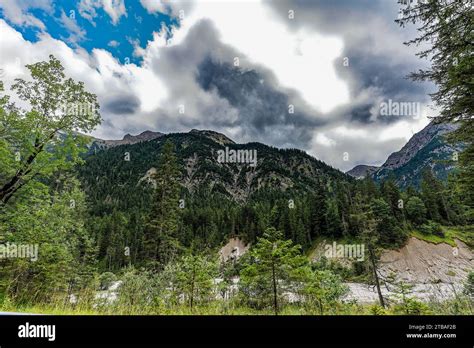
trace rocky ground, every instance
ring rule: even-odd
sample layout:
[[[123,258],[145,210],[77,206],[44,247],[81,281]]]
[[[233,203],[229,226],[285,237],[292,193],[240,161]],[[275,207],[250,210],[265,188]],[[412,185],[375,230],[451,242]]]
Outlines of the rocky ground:
[[[380,257],[379,272],[382,278],[388,278],[393,275],[396,281],[400,281],[413,286],[411,295],[423,301],[449,299],[461,292],[468,273],[474,270],[474,252],[462,241],[455,239],[456,247],[443,243],[435,244],[411,237],[405,246],[398,250],[386,250]],[[345,298],[349,300],[356,300],[361,303],[369,303],[378,301],[378,296],[375,287],[361,283],[345,283],[349,288],[349,293]],[[312,255],[313,260],[324,255],[325,245],[331,243],[324,240],[314,251]],[[383,283],[382,292],[387,298],[393,296],[394,287],[387,283]],[[349,258],[338,258],[336,261],[349,268],[353,260]]]
[[[380,262],[382,275],[386,276],[392,272],[396,273],[398,279],[409,283],[432,284],[454,284],[462,282],[466,279],[468,272],[474,270],[474,253],[466,244],[461,241],[456,239],[456,248],[445,243],[435,244],[421,240],[412,237],[404,247],[398,250],[393,250],[387,251],[382,254]]]
[[[474,270],[474,253],[467,245],[460,240],[456,240],[456,247],[443,243],[435,244],[412,237],[405,246],[398,250],[387,250],[380,257],[380,274],[384,279],[394,274],[396,280],[413,286],[411,295],[423,301],[448,299],[454,297],[461,292],[468,273]],[[347,283],[350,291],[346,299],[355,300],[361,303],[377,302],[378,297],[375,287],[359,283]],[[388,297],[393,296],[394,287],[384,283],[382,293]]]

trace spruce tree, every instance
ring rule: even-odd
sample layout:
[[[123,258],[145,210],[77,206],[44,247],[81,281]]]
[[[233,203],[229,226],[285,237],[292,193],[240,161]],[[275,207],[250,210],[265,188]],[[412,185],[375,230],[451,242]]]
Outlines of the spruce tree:
[[[448,212],[446,202],[444,195],[444,189],[443,185],[433,174],[430,168],[424,168],[422,175],[422,183],[421,181],[422,196],[423,200],[428,212],[428,214],[432,220],[437,222],[441,222],[449,220]]]
[[[180,186],[179,181],[180,172],[178,166],[173,143],[168,140],[163,146],[160,156],[157,170],[153,177],[155,188],[152,206],[145,228],[145,235],[144,248],[146,258],[145,262],[155,267],[161,268],[176,256],[181,249],[180,241],[177,234],[178,230],[179,212],[179,202]]]
[[[182,294],[186,303],[192,311],[197,304],[209,303],[213,298],[214,292],[214,279],[217,275],[218,267],[216,260],[199,254],[193,255],[189,254],[182,257],[177,264],[174,275],[174,287],[178,294]]]
[[[276,315],[281,311],[283,297],[283,293],[292,287],[293,282],[296,282],[302,278],[307,265],[307,258],[301,254],[301,246],[293,244],[292,240],[283,240],[283,234],[279,231],[273,228],[268,228],[264,234],[252,248],[249,255],[243,263],[241,273],[241,278],[240,287],[241,293],[249,303],[253,304],[260,308],[271,307]]]

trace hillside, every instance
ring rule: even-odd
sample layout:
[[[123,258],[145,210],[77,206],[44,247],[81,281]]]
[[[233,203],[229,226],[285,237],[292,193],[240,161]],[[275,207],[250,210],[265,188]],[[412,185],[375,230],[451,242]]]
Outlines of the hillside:
[[[165,134],[159,132],[145,131],[135,136],[130,134],[126,134],[121,140],[105,140],[97,138],[91,138],[91,142],[90,151],[94,151],[104,149],[121,145],[129,145],[151,140],[158,138]]]
[[[367,171],[376,181],[380,182],[390,177],[394,178],[397,185],[401,188],[405,188],[411,185],[418,188],[420,183],[423,169],[430,168],[438,179],[446,180],[448,175],[455,167],[455,153],[462,151],[462,145],[454,145],[449,143],[444,136],[456,129],[456,126],[451,124],[436,124],[433,120],[423,129],[412,137],[399,151],[392,153],[380,167],[375,167],[358,165],[346,173],[357,178],[364,177]]]
[[[189,193],[204,189],[220,193],[239,202],[246,200],[254,193],[263,189],[275,189],[281,191],[312,192],[319,182],[334,180],[351,181],[350,177],[339,171],[299,150],[293,149],[279,149],[259,143],[237,144],[222,134],[211,131],[192,130],[188,133],[176,133],[158,136],[148,141],[120,144],[115,144],[88,156],[84,167],[79,169],[87,191],[97,199],[108,200],[120,200],[132,196],[143,189],[143,183],[149,182],[148,178],[155,169],[162,145],[165,141],[170,140],[175,144],[177,157],[182,171],[181,184]],[[246,163],[218,163],[218,150],[225,150],[226,146],[230,150],[241,150],[256,151],[258,164],[254,167]],[[97,139],[91,147],[99,147],[104,142]],[[125,160],[125,153],[129,153],[130,161]]]
[[[366,165],[358,165],[345,173],[357,179],[362,179],[366,177],[367,175],[371,175],[379,169],[379,167]]]

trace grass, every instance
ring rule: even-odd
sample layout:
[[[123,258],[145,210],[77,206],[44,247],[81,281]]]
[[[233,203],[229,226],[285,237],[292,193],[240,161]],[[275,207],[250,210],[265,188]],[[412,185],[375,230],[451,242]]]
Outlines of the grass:
[[[20,307],[9,311],[14,312],[36,314],[61,315],[230,315],[234,316],[257,315],[274,315],[273,310],[269,309],[258,310],[247,307],[243,307],[225,306],[221,303],[213,305],[196,307],[192,311],[189,307],[183,306],[179,306],[159,308],[131,308],[112,306],[104,310],[91,310],[77,309],[70,307],[56,307],[53,305],[35,305],[27,307]],[[322,315],[370,315],[372,305],[366,305],[350,303],[338,303],[330,308],[325,309]],[[310,307],[291,305],[287,305],[278,313],[281,315],[320,315],[319,310],[315,307]]]
[[[455,241],[451,236],[445,235],[445,237],[441,237],[436,235],[430,234],[424,234],[418,231],[415,230],[411,232],[411,236],[421,240],[435,244],[445,243],[450,245],[451,246],[455,247],[456,246],[456,242]]]
[[[147,307],[140,307],[118,306],[112,305],[102,310],[87,309],[41,304],[8,309],[13,312],[54,315],[184,315],[230,315],[234,316],[257,315],[274,315],[274,313],[270,308],[261,310],[240,306],[226,305],[221,302],[217,302],[204,306],[195,307],[192,311],[189,307],[183,305],[168,307],[161,307],[157,308]],[[400,304],[391,305],[389,308],[383,309],[376,303],[370,304],[363,304],[352,302],[342,303],[338,302],[324,308],[323,315],[396,315],[405,314],[405,312],[400,310]],[[467,315],[472,314],[472,302],[462,299],[425,303],[423,312],[414,314],[432,314],[437,315],[456,314]],[[301,305],[289,304],[284,306],[279,315],[299,316],[302,315],[321,315],[316,306],[307,306]],[[6,311],[1,305],[0,311]]]
[[[474,234],[474,226],[452,227],[454,226],[443,226],[442,229],[445,235],[446,236],[442,237],[430,234],[424,234],[416,230],[411,231],[411,236],[434,244],[445,243],[451,246],[456,247],[457,245],[454,239],[459,239],[471,247],[474,247],[474,242],[473,238]]]
[[[431,234],[424,234],[417,230],[412,230],[409,236],[435,244],[445,243],[453,247],[457,246],[455,239],[460,240],[469,246],[474,249],[474,225],[468,226],[441,226],[445,236],[443,237]],[[329,244],[333,243],[334,241],[338,244],[356,244],[361,242],[353,238],[345,237],[337,239],[332,239],[329,237],[318,237],[313,243],[312,247],[306,251],[307,256],[311,259],[314,259],[317,247],[324,241]]]

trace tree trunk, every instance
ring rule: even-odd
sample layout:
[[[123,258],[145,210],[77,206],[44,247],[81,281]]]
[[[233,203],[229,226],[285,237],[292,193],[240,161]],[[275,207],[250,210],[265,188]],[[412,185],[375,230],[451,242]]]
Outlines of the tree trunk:
[[[277,289],[277,280],[276,278],[275,265],[273,260],[272,265],[272,269],[273,287],[273,298],[275,315],[278,315],[278,308]]]
[[[30,166],[34,161],[38,155],[43,149],[46,143],[53,138],[56,133],[54,131],[48,138],[47,140],[40,144],[38,142],[38,138],[35,142],[35,146],[34,151],[30,155],[24,164],[21,169],[19,169],[13,178],[12,178],[5,184],[0,189],[0,203],[6,204],[14,194],[27,182],[21,182],[25,175],[31,172]]]
[[[381,290],[378,276],[377,271],[375,256],[372,248],[370,246],[369,249],[370,260],[372,264],[374,276],[380,304],[383,308],[385,308],[385,304],[383,296],[381,292]]]
[[[193,310],[194,296],[195,277],[195,265],[193,265],[193,272],[192,277],[191,290],[190,305],[191,311]]]

